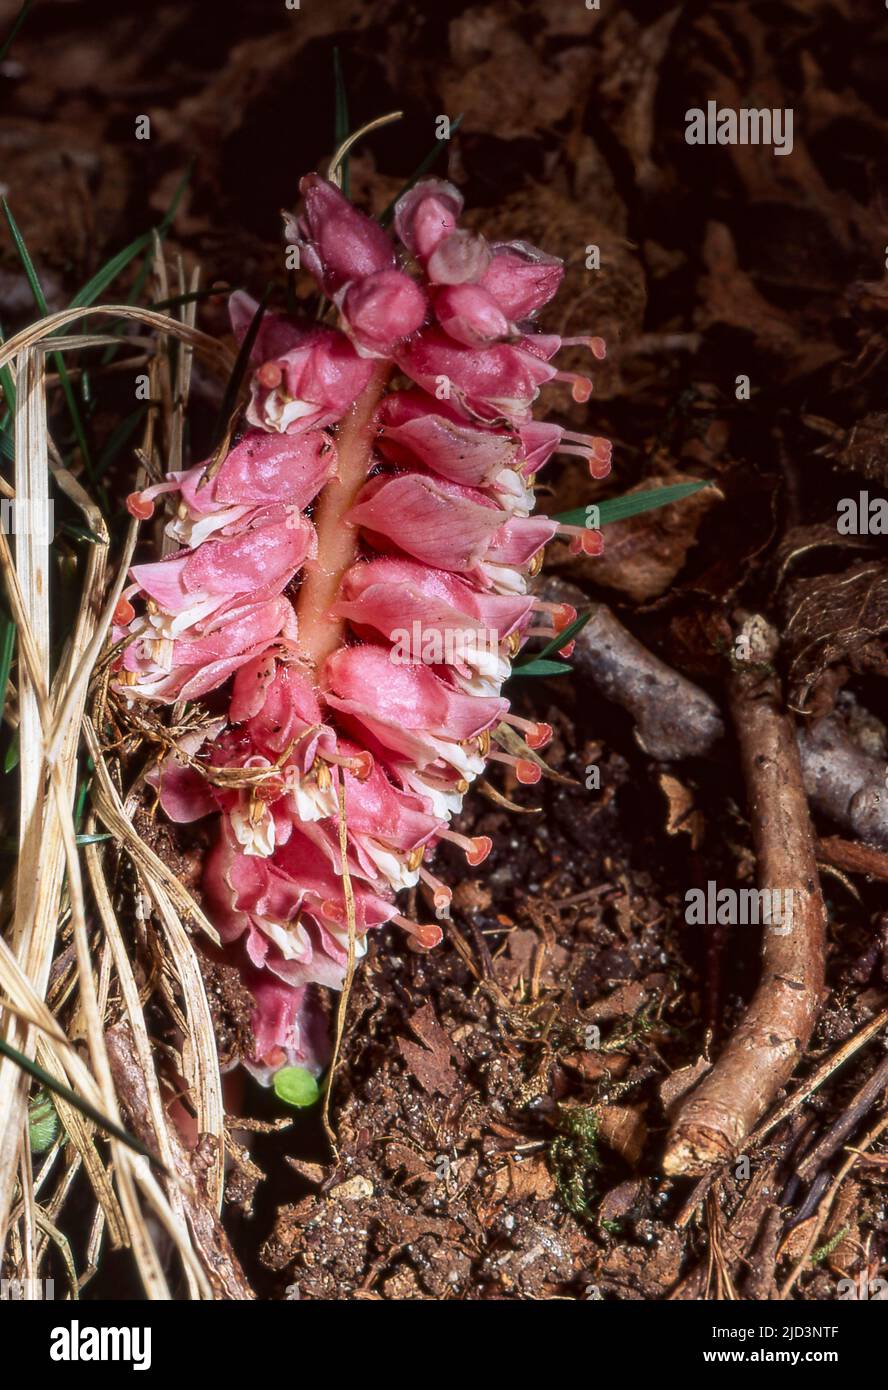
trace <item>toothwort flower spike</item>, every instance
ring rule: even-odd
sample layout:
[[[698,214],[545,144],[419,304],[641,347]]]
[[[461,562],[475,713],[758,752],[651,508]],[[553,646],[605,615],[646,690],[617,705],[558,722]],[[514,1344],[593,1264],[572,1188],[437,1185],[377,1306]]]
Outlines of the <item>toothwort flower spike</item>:
[[[563,263],[521,240],[492,244],[459,226],[463,197],[451,183],[427,178],[408,190],[394,210],[396,240],[346,200],[336,183],[312,173],[302,181],[303,211],[285,217],[285,233],[339,317],[335,327],[267,311],[256,329],[248,361],[250,396],[243,431],[209,479],[204,462],[128,498],[131,514],[147,519],[162,496],[176,504],[165,529],[178,548],[159,562],[136,565],[115,616],[114,639],[122,644],[113,681],[121,699],[166,704],[208,696],[213,717],[149,773],[163,811],[178,823],[213,817],[213,846],[204,866],[204,893],[220,935],[255,1002],[250,1070],[266,1083],[283,1065],[322,1070],[328,1048],[312,990],[342,987],[353,924],[357,957],[365,953],[367,932],[389,921],[404,930],[412,949],[431,949],[442,939],[438,923],[411,922],[398,911],[398,893],[421,882],[436,920],[449,914],[450,890],[429,869],[437,845],[446,840],[479,866],[493,847],[487,837],[468,838],[449,828],[471,783],[493,759],[529,785],[541,775],[535,752],[553,736],[550,727],[511,714],[501,690],[527,637],[555,642],[576,616],[570,608],[538,601],[528,591],[547,541],[559,533],[590,554],[600,551],[601,534],[534,514],[533,478],[555,451],[581,457],[596,478],[610,470],[609,442],[533,419],[532,408],[547,381],[570,381],[576,400],[587,400],[592,382],[552,365],[563,340],[534,330],[533,318],[559,289]],[[256,316],[256,304],[240,291],[230,299],[233,331],[242,342]],[[531,756],[491,749],[491,735],[506,722]],[[584,335],[563,341],[603,356],[602,340]],[[344,902],[343,873],[349,878],[355,906],[351,925]],[[396,371],[414,383],[406,389],[389,388]],[[340,839],[340,788],[345,789],[345,837]]]

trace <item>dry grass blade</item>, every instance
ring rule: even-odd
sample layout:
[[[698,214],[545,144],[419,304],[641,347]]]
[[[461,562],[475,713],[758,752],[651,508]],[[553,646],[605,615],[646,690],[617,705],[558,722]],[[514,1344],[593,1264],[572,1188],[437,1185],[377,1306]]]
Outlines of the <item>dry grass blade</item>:
[[[19,537],[14,564],[4,535],[0,534],[0,556],[19,639],[18,710],[21,776],[21,844],[12,950],[0,939],[0,986],[6,998],[0,1017],[12,1045],[32,1057],[60,1084],[70,1086],[109,1119],[117,1114],[116,1096],[108,1060],[105,1017],[115,975],[148,1073],[150,1055],[138,994],[104,881],[93,875],[94,893],[105,928],[105,943],[97,965],[93,958],[72,808],[79,741],[89,680],[105,639],[135,544],[136,526],[131,526],[117,579],[97,621],[106,576],[108,535],[102,515],[52,445],[46,426],[44,351],[99,345],[106,335],[48,338],[87,312],[80,308],[43,319],[0,347],[3,363],[16,358],[16,499],[46,517],[50,466],[59,487],[81,511],[98,542],[88,547],[80,608],[49,693],[49,527],[29,528]],[[93,1125],[60,1096],[57,1107],[64,1129],[76,1152],[48,1205],[37,1206],[27,1144],[22,1148],[28,1080],[10,1060],[0,1061],[0,1231],[5,1232],[16,1176],[22,1172],[22,1193],[9,1248],[17,1265],[32,1274],[52,1241],[62,1250],[73,1292],[80,1286],[57,1218],[78,1170],[86,1172],[98,1200],[85,1280],[94,1272],[103,1233],[115,1246],[130,1244],[148,1297],[168,1300],[171,1291],[140,1204],[145,1198],[181,1257],[191,1297],[211,1297],[210,1286],[195,1254],[175,1185],[166,1198],[145,1160],[111,1137],[112,1166],[107,1168],[96,1146]],[[136,834],[121,804],[91,728],[97,765],[98,801],[139,868],[166,932],[174,977],[185,1004],[188,1028],[182,1052],[200,1126],[217,1139],[217,1159],[210,1172],[210,1194],[218,1210],[222,1192],[223,1118],[220,1080],[211,1019],[199,967],[179,914],[187,916],[216,940],[216,933],[185,890]],[[194,329],[192,308],[179,321],[154,312],[111,306],[87,311],[138,321],[182,341],[167,421],[167,445],[179,456],[192,352],[200,351],[221,374],[230,370],[231,353]],[[77,970],[52,996],[88,1042],[92,1070],[88,1069],[44,1001],[60,922],[68,919]],[[158,1137],[167,1133],[154,1071],[151,1107]],[[150,412],[145,456],[154,458],[155,411]],[[61,896],[67,867],[66,902]]]
[[[19,700],[20,792],[19,832],[20,844],[12,945],[27,975],[42,996],[45,992],[54,948],[56,926],[52,891],[55,865],[62,861],[49,826],[45,826],[45,803],[42,724],[46,714],[46,692],[49,682],[49,506],[43,361],[41,356],[25,351],[19,357],[16,384],[15,447],[16,507],[27,508],[28,525],[17,524],[15,578],[10,590],[17,621],[22,654],[31,658],[20,663]],[[0,1240],[4,1236],[16,1178],[29,1081],[8,1057],[0,1060]],[[30,1057],[34,1057],[35,1037],[15,1016],[6,1015],[5,1042]]]
[[[134,1045],[143,1069],[149,1112],[162,1162],[170,1173],[174,1171],[174,1158],[167,1127],[167,1121],[153,1063],[148,1033],[145,1024],[137,985],[107,887],[102,869],[102,850],[98,844],[92,843],[86,847],[86,860],[99,912],[111,951],[128,1021],[134,1038]],[[185,1213],[181,1196],[175,1183],[168,1183],[167,1190],[170,1203],[179,1220],[184,1220]],[[190,1295],[195,1298],[200,1290],[191,1270],[186,1269]],[[95,823],[92,817],[87,825],[92,829]]]
[[[215,945],[220,944],[218,934],[192,896],[154,851],[141,839],[125,809],[112,780],[92,721],[87,718],[84,722],[84,732],[89,749],[95,763],[97,782],[93,790],[93,801],[99,818],[113,836],[121,842],[136,866],[148,881],[154,880],[160,885],[180,914],[200,928]]]
[[[179,320],[153,310],[125,305],[99,305],[65,310],[49,316],[27,327],[0,346],[0,368],[26,350],[36,346],[58,330],[83,318],[97,315],[139,322],[189,343],[195,350],[201,352],[226,377],[233,367],[234,358],[229,349],[220,341],[184,324]]]
[[[356,916],[353,890],[347,860],[348,855],[346,807],[344,778],[339,778],[338,793],[339,842],[344,901],[346,910],[348,931],[348,951],[345,975],[337,1007],[334,1043],[327,1077],[322,1118],[325,1131],[334,1153],[338,1158],[338,1145],[330,1120],[330,1107],[334,1080],[344,1033],[347,1010],[355,969],[355,948]]]

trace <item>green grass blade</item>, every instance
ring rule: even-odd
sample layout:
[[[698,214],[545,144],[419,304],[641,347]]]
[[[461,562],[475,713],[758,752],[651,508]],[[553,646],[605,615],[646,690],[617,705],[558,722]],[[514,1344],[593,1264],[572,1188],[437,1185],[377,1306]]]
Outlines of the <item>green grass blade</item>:
[[[164,1166],[153,1152],[127,1131],[105,1116],[88,1101],[76,1093],[4,1040],[0,1038],[0,1052],[43,1085],[45,1089],[62,1098],[108,1134],[116,1138],[138,1154],[147,1158],[165,1173]]]
[[[188,164],[175,189],[169,205],[157,229],[157,235],[162,243],[171,227],[182,198],[193,173],[194,163],[193,158]],[[127,299],[126,303],[133,303],[140,295],[150,273],[153,260],[153,247],[148,252]]]
[[[190,160],[174,191],[171,201],[160,223],[156,229],[159,240],[163,242],[171,226],[193,171],[194,161]],[[154,255],[153,246],[153,232],[145,233],[147,250],[144,260],[135,278],[125,302],[130,305],[140,297],[151,270]],[[108,346],[102,357],[103,366],[111,361],[119,350],[117,346]],[[120,333],[122,328],[114,330]]]
[[[705,487],[713,485],[707,479],[694,482],[670,485],[603,501],[598,505],[599,523],[602,526],[680,501]],[[553,520],[570,525],[585,525],[589,515],[585,506],[555,516]]]
[[[110,259],[82,288],[70,302],[70,308],[87,307],[93,303],[139,253],[151,246],[153,238],[153,232],[148,232],[141,235]]]
[[[572,673],[573,668],[568,664],[555,661],[535,658],[525,665],[513,669],[512,678],[521,677],[531,677],[554,676]]]
[[[226,285],[221,288],[216,285],[200,290],[178,295],[162,300],[150,301],[149,307],[159,311],[164,311],[194,302],[198,302],[225,294],[233,294],[240,286],[230,286]]]
[[[148,406],[144,401],[132,412],[117,424],[112,431],[98,459],[95,470],[96,477],[100,478],[122,449],[143,423]]]
[[[4,773],[7,774],[14,770],[19,761],[19,732],[16,728],[12,733],[9,747],[4,757],[3,768]]]
[[[216,425],[214,436],[213,453],[221,442],[238,398],[239,392],[268,302],[273,287],[269,284],[262,295],[240,348],[226,388]]]
[[[33,0],[25,0],[11,28],[9,33],[0,48],[0,62],[3,62],[6,58],[13,42],[25,21],[30,10],[32,8]]]
[[[0,371],[0,384],[3,388],[4,396],[4,404],[8,412],[9,419],[13,417],[16,400],[16,389],[10,366],[6,364]],[[5,337],[1,326],[0,329],[0,344],[5,343]]]
[[[523,671],[526,666],[545,659],[558,652],[577,636],[590,619],[594,610],[590,608],[587,612],[580,615],[543,647],[540,651],[527,656],[524,660],[519,659],[513,667],[513,674]]]
[[[397,202],[426,174],[436,161],[446,141],[436,139],[435,145],[417,167],[399,192],[388,205],[379,217],[379,223],[386,228],[392,220]],[[450,131],[452,136],[459,128],[464,118],[464,113],[460,113],[451,124]]]
[[[76,399],[63,357],[60,353],[53,353],[52,358],[68,408],[77,442],[86,469],[92,475],[91,457]],[[12,237],[39,312],[45,317],[49,312],[40,281],[22,236],[5,198],[0,201]]]
[[[10,616],[4,613],[0,618],[0,712],[5,707],[5,703],[17,632],[16,625]]]

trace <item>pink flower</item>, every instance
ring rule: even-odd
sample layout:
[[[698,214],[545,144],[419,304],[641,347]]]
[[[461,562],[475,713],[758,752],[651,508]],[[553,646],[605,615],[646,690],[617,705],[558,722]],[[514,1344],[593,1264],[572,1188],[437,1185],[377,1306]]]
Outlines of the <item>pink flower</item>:
[[[369,640],[386,639],[418,662],[430,654],[441,666],[451,664],[456,685],[472,694],[496,694],[510,672],[501,644],[528,621],[534,603],[531,598],[481,594],[457,576],[409,560],[382,559],[356,565],[345,578],[334,614],[347,619],[355,631]]]
[[[395,392],[386,397],[379,412],[380,429],[379,448],[390,462],[406,466],[419,466],[457,483],[472,486],[500,486],[509,492],[513,489],[503,481],[503,473],[515,471],[521,456],[520,441],[516,435],[475,427],[464,420],[449,402],[432,400],[424,392],[415,391]]]
[[[525,595],[516,597],[487,593],[454,574],[403,558],[380,558],[357,563],[344,577],[335,611],[358,627],[371,627],[393,642],[392,630],[418,618],[434,626],[476,625],[495,632],[499,641],[504,641],[529,617],[534,601]]]
[[[464,773],[477,770],[477,757],[468,746],[507,711],[508,702],[502,699],[473,697],[453,690],[424,666],[393,664],[389,648],[367,644],[360,648],[342,648],[329,659],[326,675],[329,687],[326,703],[347,717],[347,725],[368,729],[389,751],[409,758],[420,770],[439,760]]]
[[[302,331],[297,342],[286,351],[266,359],[253,375],[251,383],[251,398],[247,413],[248,422],[262,429],[290,434],[331,425],[339,420],[365,387],[372,370],[372,363],[357,354],[346,336],[333,329],[314,327]]]
[[[397,235],[409,252],[421,262],[426,260],[446,238],[454,232],[463,206],[463,197],[455,186],[443,180],[427,179],[419,182],[401,197],[396,205],[394,223]]]
[[[416,331],[424,321],[428,306],[426,296],[416,283],[401,270],[387,269],[370,275],[345,287],[337,297],[345,330],[360,355],[370,357],[389,357],[396,344]]]
[[[355,208],[334,184],[312,173],[301,180],[300,189],[304,202],[304,214],[297,222],[288,217],[286,233],[287,240],[300,246],[302,264],[313,276],[324,292],[330,297],[345,284],[393,267],[395,263],[394,247],[388,235],[377,223]]]
[[[171,473],[166,481],[130,495],[126,502],[130,513],[145,520],[153,513],[154,498],[178,490],[181,499],[176,517],[166,526],[167,533],[189,547],[200,544],[215,533],[228,534],[252,525],[272,506],[283,506],[296,521],[336,469],[336,450],[333,438],[318,429],[295,436],[276,436],[253,428],[229,451],[221,467],[211,481],[201,487],[210,459],[184,472]]]
[[[547,339],[544,345],[536,342],[530,351],[531,340],[523,339],[521,345],[499,344],[477,349],[458,345],[440,329],[430,329],[416,335],[396,350],[395,357],[402,370],[431,395],[441,394],[454,401],[467,417],[491,423],[503,420],[515,426],[526,423],[541,385],[552,380],[571,380],[577,400],[587,398],[592,387],[587,379],[566,374],[551,366],[541,352],[544,346],[550,357],[561,341]]]
[[[506,318],[513,321],[521,321],[529,318],[554,297],[563,278],[564,264],[559,258],[547,255],[534,246],[522,241],[493,243],[490,263],[480,278],[480,287],[490,295]]]
[[[494,297],[478,284],[459,283],[446,285],[436,293],[434,300],[435,315],[439,324],[448,336],[465,345],[472,347],[483,347],[516,331]]]

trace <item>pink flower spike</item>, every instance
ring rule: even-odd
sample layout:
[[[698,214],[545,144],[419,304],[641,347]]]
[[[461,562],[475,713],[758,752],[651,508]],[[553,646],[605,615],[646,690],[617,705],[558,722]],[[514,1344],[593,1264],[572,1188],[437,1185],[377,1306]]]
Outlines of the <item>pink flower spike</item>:
[[[454,232],[463,206],[463,196],[453,184],[439,179],[426,179],[419,182],[398,200],[395,210],[394,223],[396,234],[408,251],[419,261],[425,261],[434,251],[441,241]]]
[[[287,240],[300,244],[303,265],[313,276],[326,295],[331,296],[344,285],[394,266],[395,260],[393,242],[378,223],[355,208],[334,184],[312,173],[301,180],[300,189],[304,202],[304,213],[298,222],[298,231],[294,234],[291,221],[286,230]]]
[[[396,343],[414,333],[426,318],[427,301],[423,292],[413,279],[401,270],[387,269],[370,275],[347,286],[342,293],[340,308],[345,329],[361,356],[388,357]]]

